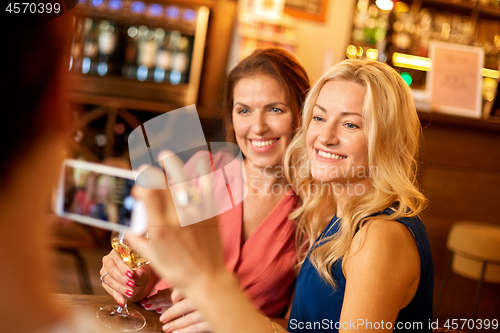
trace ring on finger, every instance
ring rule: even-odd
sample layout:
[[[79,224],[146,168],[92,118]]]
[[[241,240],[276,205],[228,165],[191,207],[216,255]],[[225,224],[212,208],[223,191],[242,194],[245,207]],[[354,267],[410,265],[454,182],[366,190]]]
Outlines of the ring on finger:
[[[187,187],[185,188],[181,187],[175,190],[175,192],[176,200],[178,205],[182,207],[183,207],[187,206],[190,202],[196,205],[200,203],[201,201],[201,197],[199,189],[196,187]]]
[[[105,273],[100,276],[100,280],[102,284],[106,284],[105,280],[104,279],[105,276],[109,274],[110,273]]]

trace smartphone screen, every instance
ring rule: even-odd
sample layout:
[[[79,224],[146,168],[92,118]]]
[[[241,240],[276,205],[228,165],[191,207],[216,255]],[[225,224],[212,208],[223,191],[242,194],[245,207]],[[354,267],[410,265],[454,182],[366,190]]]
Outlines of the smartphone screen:
[[[124,226],[130,226],[131,222],[131,216],[135,201],[130,192],[135,182],[133,179],[113,175],[65,164],[64,168],[63,177],[62,209],[65,216],[84,222],[88,222],[92,220],[95,222],[107,222]]]

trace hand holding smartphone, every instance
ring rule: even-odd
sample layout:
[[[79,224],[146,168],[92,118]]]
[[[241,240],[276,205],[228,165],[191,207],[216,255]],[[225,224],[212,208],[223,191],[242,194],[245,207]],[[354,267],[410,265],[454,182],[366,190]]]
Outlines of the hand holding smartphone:
[[[62,217],[93,226],[115,231],[127,231],[137,234],[145,234],[147,227],[147,217],[144,205],[133,198],[130,193],[135,182],[132,171],[78,160],[65,160],[63,166],[57,194],[56,207],[56,213]]]

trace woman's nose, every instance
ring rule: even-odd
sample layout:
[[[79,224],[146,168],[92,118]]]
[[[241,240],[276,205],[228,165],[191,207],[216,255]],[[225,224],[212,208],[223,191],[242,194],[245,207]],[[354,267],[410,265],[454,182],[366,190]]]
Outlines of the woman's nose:
[[[330,124],[323,127],[321,132],[319,136],[318,137],[318,141],[325,147],[327,147],[331,145],[338,145],[339,143],[339,138],[337,134],[337,129],[336,129],[334,124]]]
[[[257,112],[254,118],[254,121],[252,127],[253,127],[253,131],[258,135],[262,135],[266,132],[268,131],[269,127],[267,123],[266,116],[265,114],[258,112]]]

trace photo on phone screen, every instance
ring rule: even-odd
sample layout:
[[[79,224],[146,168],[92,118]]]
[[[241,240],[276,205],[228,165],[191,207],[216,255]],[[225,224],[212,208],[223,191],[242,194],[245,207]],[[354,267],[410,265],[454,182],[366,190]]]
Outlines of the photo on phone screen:
[[[116,229],[112,226],[106,226],[102,223],[119,225],[125,227],[130,227],[131,223],[132,212],[135,202],[134,198],[130,194],[132,188],[135,183],[131,171],[108,167],[95,164],[77,161],[67,161],[64,166],[61,182],[59,188],[57,208],[58,214],[77,221],[107,228],[108,229]]]

